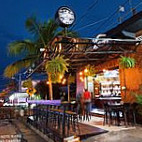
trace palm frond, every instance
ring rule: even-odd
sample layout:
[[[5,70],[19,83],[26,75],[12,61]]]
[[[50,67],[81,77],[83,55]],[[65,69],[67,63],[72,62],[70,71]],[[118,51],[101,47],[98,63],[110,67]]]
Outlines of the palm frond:
[[[55,20],[51,19],[49,19],[47,23],[47,28],[46,26],[47,31],[46,29],[48,36],[51,35],[51,37],[54,37],[56,35],[57,31],[57,29],[60,27],[56,24]]]
[[[63,31],[60,31],[56,34],[62,36],[63,36],[67,35],[65,36],[71,37],[75,37],[73,38],[78,37],[79,37],[79,33],[78,33],[74,31],[68,30],[70,31],[65,32],[65,30],[61,30]]]
[[[12,55],[16,55],[14,56],[22,54],[25,53],[23,54],[28,53],[36,53],[37,52],[37,48],[35,43],[29,40],[22,40],[20,41],[15,41],[11,43],[8,45],[9,49],[9,54]]]
[[[67,36],[71,37],[75,37],[73,38],[78,37],[79,37],[79,33],[74,31],[70,31],[70,29],[67,33]]]
[[[5,70],[4,71],[4,76],[8,78],[10,78],[17,74],[21,69],[29,67],[33,62],[35,59],[33,58],[26,58],[21,60],[20,60],[13,63],[7,66]]]
[[[39,31],[40,27],[40,22],[38,22],[35,16],[32,16],[28,18],[25,23],[25,26],[28,31],[35,36],[38,36]]]
[[[42,27],[43,25],[39,22],[37,20],[35,16],[32,16],[28,18],[25,25],[26,25],[27,30],[34,35],[34,38],[38,40],[39,39],[41,39],[41,41],[45,48],[46,45],[44,40],[44,36],[42,34]]]
[[[41,39],[40,36],[38,40],[40,41],[44,40],[45,44],[48,45],[55,37],[57,32],[58,26],[55,21],[55,20],[50,19],[50,20],[47,21],[49,22],[45,22],[41,25],[40,34],[42,35],[43,39]]]

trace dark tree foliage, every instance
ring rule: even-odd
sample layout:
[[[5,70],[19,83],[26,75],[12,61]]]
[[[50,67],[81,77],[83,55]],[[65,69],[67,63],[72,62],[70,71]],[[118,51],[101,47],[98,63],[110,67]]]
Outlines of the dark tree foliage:
[[[46,85],[46,81],[41,81],[35,86],[35,90],[36,88],[37,92],[35,92],[41,96],[41,99],[45,99],[45,96],[47,95],[47,98],[48,99],[49,99],[49,95],[46,94],[49,94],[47,93],[49,92],[49,88],[47,84]]]

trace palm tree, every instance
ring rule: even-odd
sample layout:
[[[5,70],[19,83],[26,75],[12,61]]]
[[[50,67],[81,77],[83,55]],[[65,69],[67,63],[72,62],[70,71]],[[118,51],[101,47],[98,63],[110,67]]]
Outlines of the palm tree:
[[[10,78],[19,72],[21,69],[30,67],[40,56],[40,48],[46,48],[44,49],[50,48],[49,45],[51,41],[56,35],[58,27],[54,20],[50,20],[47,22],[41,23],[37,21],[35,17],[31,17],[26,20],[26,25],[25,23],[26,28],[32,35],[34,39],[32,40],[23,40],[15,41],[9,44],[9,51],[10,55],[14,55],[17,56],[22,55],[23,57],[23,58],[7,66],[4,72],[4,76]]]
[[[36,21],[38,20],[34,17],[31,17],[26,20],[26,24],[25,25],[28,32],[32,34],[33,38],[33,40],[26,39],[26,40],[15,41],[9,44],[9,51],[10,55],[14,55],[16,56],[21,55],[23,58],[7,66],[5,70],[4,71],[4,76],[10,78],[12,77],[19,72],[24,68],[28,68],[29,67],[39,59],[41,54],[40,51],[41,48],[43,48],[47,51],[52,51],[53,49],[51,45],[52,42],[55,37],[59,35],[63,35],[64,32],[62,31],[59,32],[58,27],[59,29],[59,27],[54,20],[51,19],[46,22],[40,23],[42,22]],[[67,34],[67,36],[75,37],[78,36],[76,32],[68,31]],[[47,59],[50,60],[51,60],[51,58]],[[51,91],[52,90],[48,91],[51,92]]]
[[[135,63],[136,63],[135,59],[130,57],[121,56],[121,57],[119,61],[120,68],[124,69],[123,70],[124,86],[126,87],[126,74],[125,71],[126,69],[135,67]],[[125,90],[124,95],[124,102],[126,99],[126,88],[125,88],[124,92]]]

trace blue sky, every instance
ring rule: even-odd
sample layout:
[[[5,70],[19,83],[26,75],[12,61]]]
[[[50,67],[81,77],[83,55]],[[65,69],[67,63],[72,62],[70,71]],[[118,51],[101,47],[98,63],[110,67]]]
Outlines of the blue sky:
[[[129,0],[132,2],[130,3],[129,4],[128,0],[3,0],[5,1],[1,1],[0,8],[0,50],[1,48],[0,57],[0,89],[3,88],[4,82],[2,75],[4,68],[13,61],[16,60],[14,59],[16,58],[7,56],[7,47],[8,43],[13,42],[11,41],[27,38],[30,36],[25,29],[25,22],[26,18],[32,15],[36,15],[39,20],[44,21],[49,19],[50,18],[54,18],[54,15],[57,9],[61,6],[65,6],[65,5],[70,7],[75,11],[76,15],[76,21],[75,25],[73,29],[79,32],[81,36],[86,37],[92,37],[98,34],[98,33],[102,33],[106,31],[119,24],[118,19],[118,18],[121,14],[122,18],[123,21],[132,15],[130,11],[130,6],[136,7],[137,11],[138,11],[142,10],[142,1],[140,0]],[[119,7],[123,5],[124,3],[124,7],[125,11],[123,12],[119,12],[117,11]]]

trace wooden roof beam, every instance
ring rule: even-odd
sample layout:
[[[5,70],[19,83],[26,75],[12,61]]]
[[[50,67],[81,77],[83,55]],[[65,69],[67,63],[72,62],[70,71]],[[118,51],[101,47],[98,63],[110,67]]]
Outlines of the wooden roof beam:
[[[103,60],[99,58],[89,59],[83,58],[85,59],[71,59],[70,62],[77,62],[88,61],[92,61],[101,60]]]
[[[134,51],[89,51],[85,52],[72,52],[62,53],[66,55],[74,54],[78,55],[79,54],[117,54],[130,53],[134,53]]]

